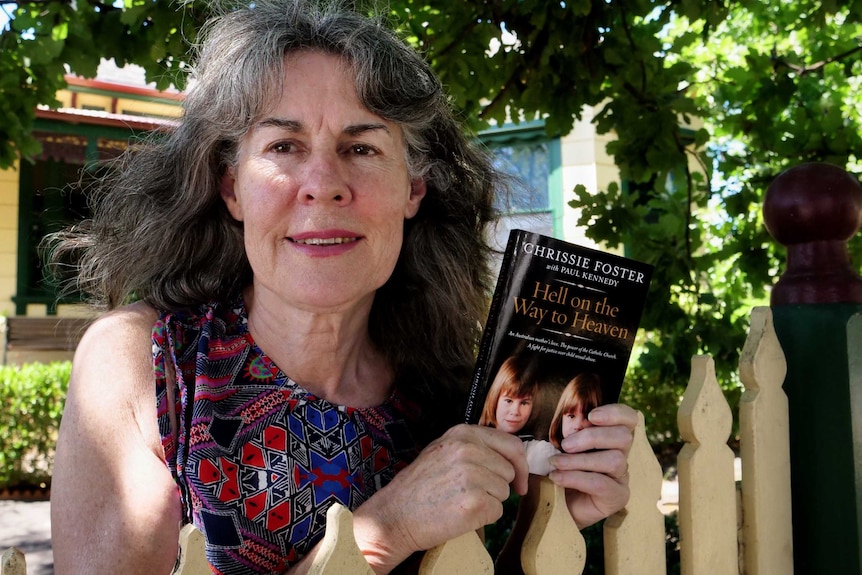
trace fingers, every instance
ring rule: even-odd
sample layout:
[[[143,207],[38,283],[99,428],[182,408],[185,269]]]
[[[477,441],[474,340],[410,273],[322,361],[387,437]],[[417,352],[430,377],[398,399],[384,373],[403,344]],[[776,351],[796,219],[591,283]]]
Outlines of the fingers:
[[[602,474],[617,481],[627,481],[628,475],[628,465],[626,456],[621,450],[612,449],[573,454],[565,453],[551,457],[551,463],[555,470],[551,472],[551,480],[562,477],[561,472],[575,471]]]
[[[623,480],[615,480],[607,475],[587,472],[569,471],[563,481],[568,486],[566,493],[567,505],[572,516],[579,528],[584,528],[613,514],[624,508],[628,502],[630,494],[627,477]]]
[[[623,508],[629,500],[629,479],[627,458],[633,441],[633,433],[639,419],[636,410],[621,404],[610,404],[598,407],[590,412],[588,417],[592,425],[570,435],[561,442],[563,453],[550,458],[554,469],[549,475],[551,480],[567,489],[567,500],[570,511],[577,524],[582,528],[594,523]]]
[[[478,426],[470,428],[476,430],[481,434],[485,445],[504,459],[511,471],[508,481],[516,492],[522,495],[527,492],[529,474],[525,448],[522,440],[514,435],[491,428]],[[507,492],[503,499],[509,496]]]
[[[561,443],[562,450],[567,453],[575,453],[605,449],[619,449],[627,456],[633,439],[633,433],[638,421],[637,411],[628,406],[620,404],[609,404],[598,407],[591,411],[588,417],[592,425],[568,436]]]
[[[595,450],[615,449],[627,454],[630,449],[633,438],[632,431],[627,427],[620,425],[611,427],[600,427],[596,426],[587,428],[572,434],[564,439],[561,443],[562,450],[567,453],[580,453]]]
[[[460,425],[450,429],[438,442],[444,443],[446,451],[455,451],[455,455],[448,453],[444,456],[450,465],[454,463],[452,457],[464,464],[473,464],[487,469],[486,477],[503,477],[506,483],[506,492],[502,495],[501,500],[508,498],[508,484],[520,494],[526,493],[528,478],[528,470],[524,445],[520,439],[513,435],[489,427],[469,425]]]
[[[588,418],[593,425],[601,426],[622,425],[633,431],[637,425],[638,421],[638,412],[629,406],[617,403],[615,404],[608,404],[597,407],[589,413]]]
[[[525,493],[528,476],[525,449],[521,440],[510,434],[486,427],[462,425],[452,428],[422,451],[417,459],[396,475],[391,482],[360,507],[360,517],[374,525],[373,529],[384,529],[397,543],[397,557],[421,549],[427,549],[454,537],[496,521],[503,514],[502,502],[510,496],[510,484]]]

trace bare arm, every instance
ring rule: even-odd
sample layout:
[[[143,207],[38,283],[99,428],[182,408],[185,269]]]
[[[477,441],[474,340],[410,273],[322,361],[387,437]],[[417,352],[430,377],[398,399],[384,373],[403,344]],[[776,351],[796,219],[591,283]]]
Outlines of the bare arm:
[[[134,304],[98,319],[88,330],[76,351],[68,395],[61,424],[52,482],[51,520],[56,575],[95,573],[169,573],[176,559],[180,517],[180,507],[176,487],[164,462],[157,424],[150,333],[157,314],[143,304]]]

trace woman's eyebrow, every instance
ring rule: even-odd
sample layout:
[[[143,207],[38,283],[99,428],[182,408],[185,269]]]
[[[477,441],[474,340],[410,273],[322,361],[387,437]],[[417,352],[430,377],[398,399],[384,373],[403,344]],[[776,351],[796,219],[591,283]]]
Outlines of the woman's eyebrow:
[[[257,127],[262,128],[273,127],[296,133],[300,133],[304,131],[304,127],[301,122],[284,118],[271,117],[264,119],[257,123]],[[361,123],[346,126],[343,130],[343,133],[350,136],[355,136],[374,131],[383,131],[391,136],[391,131],[389,127],[382,123]]]
[[[363,134],[367,132],[381,130],[391,135],[389,127],[381,123],[364,123],[362,124],[349,125],[342,131],[347,135],[355,136]]]
[[[282,118],[272,117],[264,119],[257,123],[257,127],[261,128],[272,127],[280,128],[292,132],[303,132],[303,127],[300,121],[286,119]]]

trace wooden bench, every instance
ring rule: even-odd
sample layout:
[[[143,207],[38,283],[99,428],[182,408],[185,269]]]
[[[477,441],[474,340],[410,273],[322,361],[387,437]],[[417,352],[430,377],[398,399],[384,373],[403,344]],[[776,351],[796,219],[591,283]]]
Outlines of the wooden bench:
[[[93,318],[82,317],[69,317],[47,316],[43,317],[21,316],[11,316],[3,318],[3,330],[5,337],[3,360],[4,365],[9,352],[28,351],[74,351],[81,337]]]

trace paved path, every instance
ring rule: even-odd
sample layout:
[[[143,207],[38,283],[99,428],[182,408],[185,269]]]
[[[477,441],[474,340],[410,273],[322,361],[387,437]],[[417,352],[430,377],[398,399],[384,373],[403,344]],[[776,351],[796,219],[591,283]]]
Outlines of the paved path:
[[[38,501],[0,500],[0,552],[14,546],[21,550],[25,555],[28,575],[54,575],[50,529],[50,506],[49,501]]]

